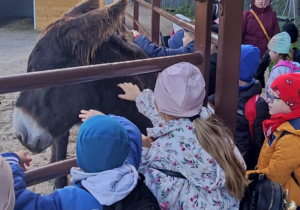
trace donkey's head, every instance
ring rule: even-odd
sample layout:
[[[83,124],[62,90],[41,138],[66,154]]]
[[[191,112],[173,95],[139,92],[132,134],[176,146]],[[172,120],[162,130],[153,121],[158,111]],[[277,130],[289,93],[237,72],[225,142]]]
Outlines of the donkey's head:
[[[121,0],[103,8],[99,8],[99,0],[88,0],[78,5],[65,14],[62,18],[49,25],[42,33],[40,38],[33,50],[29,58],[27,71],[29,72],[77,66],[86,65],[90,64],[95,58],[96,51],[102,43],[115,33],[125,12],[127,4],[127,0]]]
[[[114,61],[130,60],[138,58],[145,58],[144,53],[140,56],[132,57],[132,52],[138,50],[130,44],[123,41],[113,35],[117,29],[124,14],[128,0],[121,0],[103,8],[99,8],[99,0],[89,0],[80,4],[65,14],[62,18],[51,24],[43,31],[41,37],[32,52],[29,58],[27,71],[30,72],[85,65],[96,62],[99,63]],[[34,152],[41,152],[53,143],[54,139],[68,131],[70,127],[79,121],[78,114],[81,109],[95,108],[101,98],[93,85],[83,85],[79,84],[77,85],[56,87],[25,91],[21,92],[17,102],[14,114],[14,131],[21,143]],[[127,50],[125,53],[120,48]],[[120,53],[119,57],[116,53]]]

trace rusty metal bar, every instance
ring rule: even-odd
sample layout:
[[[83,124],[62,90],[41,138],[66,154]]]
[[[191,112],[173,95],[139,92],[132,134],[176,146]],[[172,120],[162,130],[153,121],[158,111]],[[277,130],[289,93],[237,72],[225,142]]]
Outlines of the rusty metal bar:
[[[200,69],[206,82],[206,93],[208,93],[209,81],[209,76],[210,54],[211,32],[212,7],[212,1],[208,0],[196,0],[196,15],[195,19],[199,21],[195,21],[195,43],[194,50],[196,51],[200,50],[205,53],[204,54],[204,62],[202,62],[199,66]],[[205,105],[207,101],[207,97],[204,103]]]
[[[137,21],[135,21],[135,23],[138,27],[142,34],[146,36],[150,41],[151,39],[151,37],[144,27]]]
[[[152,8],[151,4],[147,2],[146,2],[143,0],[135,0],[135,1],[144,6],[150,9]]]
[[[195,26],[173,15],[172,15],[158,7],[153,7],[153,10],[157,13],[164,17],[172,22],[173,22],[189,31],[195,32]],[[135,30],[139,30],[150,40],[152,40],[150,35],[138,21],[138,13],[140,12],[137,12],[137,15],[132,16],[131,14],[126,11],[126,14],[134,23],[133,29]],[[218,44],[218,34],[217,34],[213,32],[211,34],[211,42],[215,44]],[[146,6],[150,8],[148,9],[151,9],[151,5],[148,3],[144,1],[142,2],[148,5]],[[140,0],[135,0],[136,2],[140,2]],[[133,18],[137,16],[137,20]],[[136,6],[138,9],[138,4]],[[135,12],[135,8],[134,6],[134,10]]]
[[[139,2],[135,0],[134,0],[133,11],[133,20],[132,18],[133,22],[133,28],[134,30],[138,30],[138,24],[137,24],[139,21]]]
[[[0,77],[0,93],[6,93],[38,88],[71,84],[110,78],[128,76],[159,71],[164,69],[169,66],[179,62],[189,62],[195,65],[199,65],[202,61],[203,56],[201,52],[195,52],[195,53],[180,55],[148,59],[112,63],[95,65],[75,67],[55,70],[27,73]]]
[[[173,22],[190,31],[193,31],[194,33],[194,27],[195,29],[194,25],[182,20],[183,19],[181,19],[177,17],[172,15],[165,11],[160,8],[156,7],[153,7],[153,10],[157,13],[164,17],[172,22]]]
[[[159,37],[160,27],[160,15],[154,11],[154,8],[160,8],[160,0],[152,0],[151,17],[152,17],[151,20],[151,40],[155,45],[159,45],[160,41]]]
[[[134,17],[127,11],[125,11],[126,16],[133,21],[134,21]]]
[[[123,33],[124,32],[130,33],[130,29],[124,24],[122,25],[123,29]]]
[[[46,181],[64,176],[70,174],[70,169],[73,167],[77,167],[76,158],[72,158],[53,163],[29,170],[25,172],[25,179],[27,187],[30,186],[41,183]]]
[[[149,40],[151,40],[151,36],[149,34],[145,29],[138,21],[139,20],[134,20],[134,18],[131,14],[126,11],[126,15],[134,22],[134,30],[137,30],[139,29],[143,35],[144,34]],[[130,30],[126,27],[128,30],[129,33],[130,31]],[[135,26],[137,26],[136,29],[135,28]]]
[[[126,28],[125,27],[125,17],[123,17],[121,23],[121,28],[122,32],[125,32]]]
[[[238,87],[240,63],[241,38],[242,24],[243,1],[229,0],[225,0],[227,1],[222,1],[220,9],[220,18],[218,48],[217,70],[216,83],[215,111],[225,122],[232,130],[235,134],[237,118]]]
[[[195,26],[177,17],[172,15],[165,11],[160,8],[154,7],[153,10],[159,14],[172,22],[173,22],[189,31],[195,32]],[[213,44],[218,44],[218,34],[217,34],[213,32],[211,34],[211,42],[215,43]]]

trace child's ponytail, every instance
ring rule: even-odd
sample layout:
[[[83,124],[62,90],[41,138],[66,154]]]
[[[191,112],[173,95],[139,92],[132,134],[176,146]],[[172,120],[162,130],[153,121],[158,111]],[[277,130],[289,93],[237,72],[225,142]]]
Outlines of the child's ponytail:
[[[242,164],[235,154],[234,151],[234,144],[233,139],[230,131],[215,115],[211,115],[208,119],[204,120],[197,118],[192,121],[195,125],[197,137],[202,147],[218,162],[225,172],[226,180],[226,186],[232,196],[234,196],[238,199],[242,199],[244,195],[244,191],[246,184],[245,174],[245,170]]]

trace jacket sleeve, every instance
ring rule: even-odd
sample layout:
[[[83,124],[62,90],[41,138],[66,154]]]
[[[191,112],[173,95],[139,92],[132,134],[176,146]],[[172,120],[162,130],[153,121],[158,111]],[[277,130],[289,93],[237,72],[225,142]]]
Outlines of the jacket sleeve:
[[[159,126],[165,123],[165,122],[159,114],[155,106],[154,99],[154,95],[153,91],[149,89],[146,89],[142,91],[136,99],[136,105],[138,109],[139,112],[145,116],[150,119],[154,126],[155,127],[161,127]]]
[[[264,142],[265,138],[263,131],[263,127],[262,125],[263,121],[270,118],[269,109],[268,110],[268,105],[264,99],[260,98],[259,98],[256,105],[257,114],[253,125],[254,143],[254,153],[256,162],[256,164],[258,159],[260,151]]]
[[[278,21],[276,12],[274,12],[272,13],[273,17],[272,16],[273,24],[273,28],[272,26],[273,30],[273,35],[272,33],[271,37],[275,35],[280,32],[280,29]]]
[[[139,166],[140,161],[141,157],[142,145],[142,140],[141,133],[137,126],[127,119],[123,117],[111,115],[110,116],[115,118],[118,122],[124,126],[128,132],[129,137],[131,141],[131,148],[129,154],[127,155],[126,162],[127,163],[134,166],[137,169]]]
[[[247,25],[248,15],[249,11],[244,11],[243,14],[243,21],[242,25],[243,23],[242,28],[242,44],[244,44],[244,37],[247,30]]]
[[[176,55],[180,54],[189,53],[188,47],[183,46],[178,49],[170,49],[162,46],[158,46],[152,43],[146,36],[142,35],[140,35],[135,39],[135,43],[150,57],[159,57],[163,56]]]
[[[43,195],[43,196],[37,193],[34,193],[30,191],[26,188],[26,186],[23,169],[20,167],[19,162],[19,157],[14,153],[3,153],[5,154],[1,154],[6,160],[10,165],[12,170],[14,182],[14,187],[16,199],[15,204],[15,210],[45,210],[43,209],[52,210],[56,210],[61,209],[60,198],[57,192],[56,191],[53,193],[49,195]]]
[[[299,141],[298,137],[293,135],[287,135],[279,139],[274,149],[274,152],[270,158],[268,164],[265,168],[251,171],[247,171],[247,174],[254,173],[254,172],[259,173],[263,173],[267,175],[270,179],[284,186],[289,179],[292,173],[299,164],[299,144],[296,142]],[[268,143],[266,140],[261,151],[263,151],[265,147],[269,147]],[[263,156],[259,158],[264,158]]]

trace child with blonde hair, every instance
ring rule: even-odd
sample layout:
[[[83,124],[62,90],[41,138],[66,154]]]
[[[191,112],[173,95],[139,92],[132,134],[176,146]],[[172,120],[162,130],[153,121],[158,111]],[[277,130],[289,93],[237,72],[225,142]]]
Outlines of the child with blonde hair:
[[[205,94],[205,82],[200,70],[195,66],[185,61],[171,66],[164,70],[158,77],[154,91],[146,89],[141,92],[137,86],[130,83],[123,83],[118,85],[126,93],[118,95],[122,99],[135,101],[139,111],[151,120],[154,127],[148,130],[148,137],[144,137],[144,141],[148,141],[148,148],[143,145],[142,156],[139,171],[145,175],[147,185],[157,198],[161,209],[239,209],[239,201],[243,196],[246,183],[245,176],[245,163],[234,142],[230,132],[216,116],[211,114],[203,105]]]

